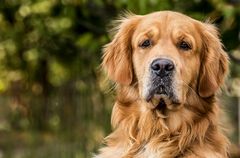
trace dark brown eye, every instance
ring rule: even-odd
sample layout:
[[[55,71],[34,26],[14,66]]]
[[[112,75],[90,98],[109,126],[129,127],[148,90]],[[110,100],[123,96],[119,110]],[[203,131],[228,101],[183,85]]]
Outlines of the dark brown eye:
[[[185,51],[192,49],[190,44],[184,41],[183,41],[179,43],[179,48]]]
[[[152,42],[148,39],[146,40],[139,45],[139,47],[144,48],[150,47],[152,44]]]

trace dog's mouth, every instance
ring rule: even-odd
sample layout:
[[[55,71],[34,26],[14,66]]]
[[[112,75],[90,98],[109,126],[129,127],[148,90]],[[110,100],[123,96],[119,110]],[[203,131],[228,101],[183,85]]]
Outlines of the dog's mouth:
[[[149,95],[147,96],[146,101],[151,104],[151,108],[152,110],[157,112],[158,116],[162,117],[166,117],[166,114],[167,110],[172,110],[179,105],[180,105],[180,103],[178,99],[176,99],[175,95],[169,90],[165,87],[164,86],[160,86],[154,90],[150,91]]]
[[[159,99],[165,97],[170,97],[168,93],[166,88],[163,86],[161,85],[155,88],[150,88],[147,98],[146,99],[148,103],[151,99],[155,98]]]
[[[153,109],[160,110],[160,111],[165,109],[167,105],[166,105],[169,100],[168,96],[164,94],[157,94],[153,95],[150,99],[149,97],[149,100],[146,100],[152,104]]]
[[[165,111],[167,107],[166,103],[162,97],[159,101],[157,100],[153,101],[152,99],[151,102],[155,108],[153,109],[160,111],[165,112]]]
[[[167,103],[169,99],[166,98],[166,96],[161,94],[162,95],[156,94],[149,100],[149,102],[151,105],[150,104],[150,108],[156,115],[157,116],[162,118],[166,118],[167,116],[166,111],[167,113]]]

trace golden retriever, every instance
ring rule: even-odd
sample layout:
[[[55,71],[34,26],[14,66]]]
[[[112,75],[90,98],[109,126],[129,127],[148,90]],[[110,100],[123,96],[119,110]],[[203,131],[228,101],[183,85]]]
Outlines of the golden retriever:
[[[161,11],[142,16],[138,15],[128,15],[122,19],[117,27],[115,36],[111,42],[105,46],[102,65],[106,71],[108,77],[116,83],[116,89],[117,93],[116,100],[112,113],[112,117],[111,122],[114,130],[106,139],[106,147],[102,148],[96,158],[188,158],[224,158],[228,157],[228,140],[223,134],[218,120],[218,116],[220,108],[216,98],[216,94],[223,82],[228,70],[228,57],[219,38],[218,31],[212,24],[200,22],[180,13],[169,11]]]

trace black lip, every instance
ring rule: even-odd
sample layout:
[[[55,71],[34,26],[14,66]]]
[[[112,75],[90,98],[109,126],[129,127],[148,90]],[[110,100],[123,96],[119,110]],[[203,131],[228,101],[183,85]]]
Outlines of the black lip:
[[[156,110],[162,111],[166,109],[167,106],[165,101],[163,100],[165,99],[160,99],[159,104],[156,106]]]
[[[151,90],[150,90],[149,94],[146,99],[147,103],[148,102],[154,97],[154,95],[158,94],[156,95],[164,95],[170,98],[170,96],[167,92],[165,87],[162,85],[161,85],[157,87]]]

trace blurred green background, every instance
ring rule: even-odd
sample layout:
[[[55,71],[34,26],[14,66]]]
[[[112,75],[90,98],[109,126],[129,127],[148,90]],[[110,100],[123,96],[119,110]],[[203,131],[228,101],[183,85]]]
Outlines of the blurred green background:
[[[214,20],[221,33],[223,42],[231,60],[231,71],[225,88],[221,96],[227,116],[223,118],[228,130],[228,135],[232,142],[231,151],[232,157],[240,157],[238,123],[238,110],[240,106],[240,0],[124,0],[0,0],[0,158],[88,158],[100,147],[103,139],[111,130],[110,123],[110,116],[114,94],[110,86],[104,83],[104,76],[98,67],[101,61],[101,49],[103,45],[109,42],[111,38],[107,32],[109,23],[125,10],[129,10],[136,14],[145,14],[153,11],[166,10],[179,11],[199,20],[205,21],[208,17]]]

